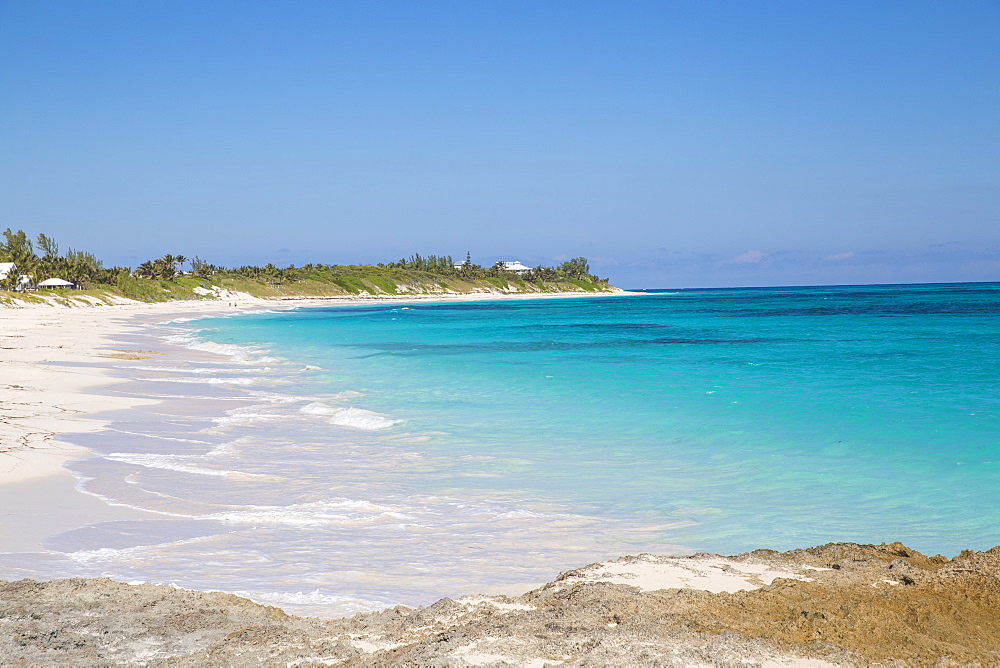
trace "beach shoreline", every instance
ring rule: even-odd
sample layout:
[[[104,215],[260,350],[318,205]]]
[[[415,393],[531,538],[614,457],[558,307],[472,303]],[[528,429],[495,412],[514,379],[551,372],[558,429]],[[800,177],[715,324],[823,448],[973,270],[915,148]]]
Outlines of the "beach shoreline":
[[[0,489],[0,552],[26,552],[39,550],[41,539],[81,524],[82,518],[94,522],[118,519],[136,519],[150,515],[136,509],[113,507],[95,496],[77,490],[77,479],[63,466],[66,462],[95,455],[89,449],[62,441],[59,434],[98,432],[109,423],[100,414],[155,404],[154,400],[108,392],[109,388],[129,381],[120,374],[122,362],[152,354],[126,340],[158,324],[173,320],[235,315],[266,310],[383,304],[613,297],[633,294],[624,291],[613,293],[406,295],[399,296],[261,299],[238,293],[219,300],[149,303],[131,302],[70,307],[59,303],[0,305],[0,369]]]

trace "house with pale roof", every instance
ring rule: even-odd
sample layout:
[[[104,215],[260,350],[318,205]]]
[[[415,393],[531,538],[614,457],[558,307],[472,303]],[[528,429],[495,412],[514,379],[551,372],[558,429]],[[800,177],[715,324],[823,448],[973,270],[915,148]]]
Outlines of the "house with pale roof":
[[[516,259],[515,261],[501,261],[500,263],[503,270],[518,273],[524,273],[532,270],[532,268],[524,265]]]
[[[74,287],[75,284],[60,278],[49,278],[38,283],[38,287],[49,288],[63,287],[66,288]]]
[[[17,270],[16,264],[11,262],[0,263],[0,281],[4,281],[11,277]],[[27,275],[20,275],[17,279],[14,289],[22,292],[32,287],[32,278]]]

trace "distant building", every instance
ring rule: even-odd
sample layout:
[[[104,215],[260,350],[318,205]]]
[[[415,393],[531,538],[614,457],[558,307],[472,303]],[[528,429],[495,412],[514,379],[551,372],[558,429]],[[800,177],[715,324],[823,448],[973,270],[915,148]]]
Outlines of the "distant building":
[[[0,263],[0,280],[6,280],[11,277],[12,273],[16,275],[17,268],[15,263],[10,262]],[[32,287],[32,280],[30,276],[26,275],[19,275],[15,283],[14,289],[22,292]]]
[[[38,283],[38,287],[50,288],[63,287],[73,287],[75,283],[58,278],[49,278]]]
[[[454,269],[461,269],[468,266],[471,266],[472,262],[471,261],[471,252],[467,250],[467,255],[465,260],[460,263],[454,264]]]
[[[505,271],[509,271],[517,273],[524,273],[532,270],[532,268],[524,265],[516,259],[515,261],[501,261],[500,264]]]

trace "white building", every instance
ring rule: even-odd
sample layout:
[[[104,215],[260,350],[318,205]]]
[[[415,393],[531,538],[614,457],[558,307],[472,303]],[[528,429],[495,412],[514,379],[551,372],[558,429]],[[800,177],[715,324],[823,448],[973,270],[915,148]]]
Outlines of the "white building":
[[[16,272],[17,268],[15,263],[6,262],[4,263],[0,263],[0,280],[5,280],[9,278],[13,272]],[[32,286],[32,278],[27,275],[20,275],[17,279],[15,287],[15,291],[24,291]]]
[[[524,273],[532,270],[532,268],[524,265],[516,259],[515,261],[501,261],[500,264],[505,271],[509,271],[517,273]]]
[[[73,287],[74,283],[58,278],[50,278],[45,280],[38,283],[38,287],[54,288],[57,287]]]

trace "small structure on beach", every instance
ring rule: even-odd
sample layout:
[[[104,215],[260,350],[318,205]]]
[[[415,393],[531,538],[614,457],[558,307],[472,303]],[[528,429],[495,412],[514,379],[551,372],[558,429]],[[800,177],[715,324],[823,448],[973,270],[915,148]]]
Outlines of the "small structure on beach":
[[[500,261],[503,270],[518,273],[524,273],[532,270],[532,268],[524,265],[518,260],[512,261]]]
[[[72,288],[75,284],[60,278],[49,278],[38,283],[38,288],[54,288],[61,287],[65,288],[67,287]]]

